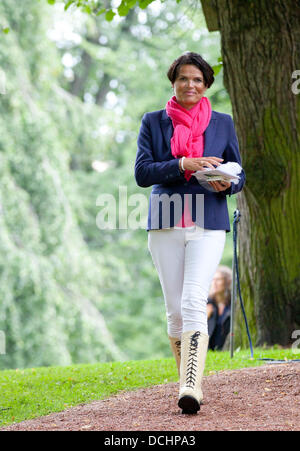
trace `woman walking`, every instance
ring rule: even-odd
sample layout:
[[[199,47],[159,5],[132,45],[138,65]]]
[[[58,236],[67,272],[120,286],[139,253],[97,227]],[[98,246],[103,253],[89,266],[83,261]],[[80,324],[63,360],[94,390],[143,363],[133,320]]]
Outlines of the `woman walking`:
[[[245,175],[243,169],[238,184],[227,182],[209,182],[209,189],[204,188],[192,174],[196,171],[206,168],[214,169],[222,163],[231,162],[241,163],[237,138],[231,116],[213,111],[209,99],[203,95],[214,81],[213,68],[197,53],[188,52],[182,55],[171,64],[167,74],[172,86],[174,94],[162,110],[146,113],[143,118],[138,138],[138,147],[135,164],[135,178],[138,185],[142,187],[153,186],[150,198],[147,230],[148,234],[148,247],[159,277],[165,301],[168,333],[171,347],[177,362],[180,379],[180,387],[178,404],[183,413],[196,413],[199,409],[203,397],[201,384],[205,363],[209,337],[207,323],[207,296],[212,279],[223,254],[226,234],[230,229],[226,197],[241,191],[245,181]]]

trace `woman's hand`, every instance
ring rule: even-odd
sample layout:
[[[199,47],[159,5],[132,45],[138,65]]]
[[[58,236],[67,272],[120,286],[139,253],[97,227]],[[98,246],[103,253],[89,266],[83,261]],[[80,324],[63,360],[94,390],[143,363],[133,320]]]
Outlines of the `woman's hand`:
[[[217,191],[222,191],[228,189],[230,186],[231,188],[231,182],[213,181],[209,181],[211,182],[207,182]]]
[[[215,169],[215,166],[219,166],[224,159],[217,157],[199,157],[197,158],[185,158],[183,162],[184,168],[186,170],[194,171],[203,170],[204,167]]]
[[[185,158],[183,164],[185,170],[195,171],[202,170],[206,167],[210,168],[215,169],[215,166],[219,166],[224,159],[217,157],[199,157],[197,158]],[[231,182],[226,182],[212,181],[208,183],[217,191],[222,191],[227,189],[231,186]]]

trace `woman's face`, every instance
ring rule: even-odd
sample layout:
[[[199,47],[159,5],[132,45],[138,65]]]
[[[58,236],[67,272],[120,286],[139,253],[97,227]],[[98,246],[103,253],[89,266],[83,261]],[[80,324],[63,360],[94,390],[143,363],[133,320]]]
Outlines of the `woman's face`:
[[[225,281],[223,276],[220,272],[216,272],[213,278],[212,283],[212,290],[214,293],[215,294],[219,294],[224,292],[225,288]]]
[[[201,98],[204,94],[207,88],[205,85],[205,81],[202,72],[195,65],[187,64],[189,65],[184,65],[179,68],[179,72],[175,81],[172,86],[178,103],[182,106],[187,109],[191,109]]]

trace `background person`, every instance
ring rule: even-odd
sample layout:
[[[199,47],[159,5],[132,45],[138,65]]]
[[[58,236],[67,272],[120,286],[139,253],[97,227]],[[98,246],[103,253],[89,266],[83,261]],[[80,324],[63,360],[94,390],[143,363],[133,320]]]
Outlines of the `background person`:
[[[230,329],[230,312],[231,296],[232,270],[228,267],[220,264],[213,278],[208,298],[207,309],[208,324],[209,344],[209,349],[216,350],[222,350]]]

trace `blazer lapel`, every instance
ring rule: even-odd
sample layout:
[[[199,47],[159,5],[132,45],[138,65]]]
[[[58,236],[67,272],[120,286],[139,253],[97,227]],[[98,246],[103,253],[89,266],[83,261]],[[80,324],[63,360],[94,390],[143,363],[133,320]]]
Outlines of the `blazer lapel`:
[[[171,153],[171,146],[170,142],[173,134],[173,126],[172,121],[169,117],[166,112],[166,110],[163,110],[162,112],[161,125],[162,132],[164,139],[165,143],[167,147],[170,151]]]
[[[214,111],[212,111],[212,113],[210,121],[205,131],[204,132],[204,149],[203,156],[215,156],[210,152],[213,152],[212,145],[215,135],[216,131],[217,121],[216,116]]]
[[[216,116],[214,111],[212,111],[211,119],[204,133],[204,151],[203,156],[211,156],[211,147],[215,137],[217,121]],[[162,110],[161,127],[165,143],[167,147],[171,153],[171,147],[170,143],[173,133],[173,127],[172,122],[168,115],[167,116],[166,110]]]

